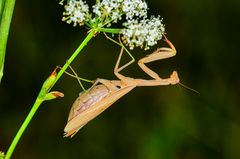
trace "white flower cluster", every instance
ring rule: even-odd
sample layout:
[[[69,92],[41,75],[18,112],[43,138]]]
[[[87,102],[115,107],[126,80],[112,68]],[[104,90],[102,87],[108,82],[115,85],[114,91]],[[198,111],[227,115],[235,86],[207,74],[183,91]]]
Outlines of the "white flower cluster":
[[[123,11],[126,15],[126,19],[134,19],[136,17],[146,17],[147,15],[147,10],[148,8],[146,2],[145,2],[142,0],[124,0],[123,3],[122,9]]]
[[[160,16],[156,17],[153,16],[149,19],[145,19],[145,18],[140,20],[138,19],[129,20],[123,24],[126,28],[121,30],[121,32],[123,35],[122,39],[124,40],[122,41],[128,45],[129,45],[130,49],[132,49],[135,47],[144,47],[145,49],[149,49],[149,46],[152,46],[158,43],[156,42],[161,39],[165,31],[164,25],[162,23],[162,18],[161,20]],[[145,43],[145,47],[144,45]]]
[[[106,25],[109,27],[111,26],[111,23],[115,23],[119,20],[121,19],[122,15],[126,15],[126,19],[133,19],[136,17],[146,17],[147,13],[147,3],[142,0],[104,0],[100,1],[97,1],[95,5],[93,5],[93,13],[97,16],[91,20],[94,22],[95,21],[101,22],[98,26],[104,27],[102,26]],[[63,21],[65,21],[68,23],[72,23],[75,27],[78,23],[80,26],[82,25],[91,18],[89,12],[89,8],[87,4],[84,1],[80,0],[69,0],[65,6],[65,11],[63,14]]]
[[[101,19],[103,23],[102,24],[103,26],[106,22],[109,27],[111,24],[110,22],[116,23],[118,19],[121,19],[122,13],[121,8],[120,10],[122,0],[102,0],[102,1],[97,3],[94,5],[93,6],[93,13],[97,14],[96,15],[96,18],[100,18]]]
[[[85,24],[83,23],[88,20],[89,10],[89,8],[87,4],[81,0],[69,0],[69,1],[65,6],[65,12],[63,12],[63,16],[62,20],[67,22],[68,24],[73,23],[73,26],[76,26],[78,23],[80,26]]]
[[[145,17],[147,12],[147,5],[144,1],[140,0],[103,0],[100,2],[96,3],[93,7],[93,13],[95,13],[96,14],[98,18],[104,19],[105,23],[103,23],[103,24],[107,23],[109,27],[112,24],[107,22],[111,22],[115,23],[119,20],[121,19],[122,15],[126,14],[126,19],[132,19],[135,17]]]
[[[63,20],[69,23],[73,23],[74,26],[79,25],[84,25],[84,23],[88,23],[90,26],[93,25],[99,27],[110,27],[112,23],[115,23],[122,18],[123,14],[126,18],[126,22],[122,23],[125,28],[121,30],[123,42],[127,45],[132,49],[135,47],[141,47],[147,49],[151,46],[156,45],[157,41],[161,39],[165,31],[164,26],[162,23],[162,18],[158,17],[151,16],[149,20],[147,17],[147,12],[148,8],[146,2],[143,0],[97,0],[95,5],[92,6],[94,15],[89,15],[89,8],[87,4],[81,0],[68,0],[67,5],[65,5],[65,11],[63,14]],[[94,16],[94,18],[91,17]]]

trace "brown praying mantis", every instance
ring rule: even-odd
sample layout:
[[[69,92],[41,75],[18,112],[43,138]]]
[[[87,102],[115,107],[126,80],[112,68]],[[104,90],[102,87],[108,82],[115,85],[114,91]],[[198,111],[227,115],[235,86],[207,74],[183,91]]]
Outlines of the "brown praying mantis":
[[[122,75],[119,72],[134,62],[133,60],[127,63],[120,67],[120,62],[122,57],[123,51],[123,47],[122,47],[114,69],[114,73],[118,79],[118,80],[97,79],[91,88],[79,94],[79,96],[74,102],[70,111],[68,119],[67,124],[64,129],[64,136],[66,137],[75,135],[78,131],[80,129],[91,120],[93,119],[109,107],[115,102],[133,89],[138,86],[152,86],[169,85],[173,85],[179,83],[178,75],[176,71],[173,71],[169,78],[162,78],[156,73],[145,65],[145,63],[149,63],[153,61],[169,58],[176,55],[176,50],[173,44],[168,40],[165,35],[164,38],[169,47],[163,47],[159,48],[151,54],[150,54],[143,58],[138,61],[138,64],[143,71],[154,79],[149,80],[141,79],[136,79]]]

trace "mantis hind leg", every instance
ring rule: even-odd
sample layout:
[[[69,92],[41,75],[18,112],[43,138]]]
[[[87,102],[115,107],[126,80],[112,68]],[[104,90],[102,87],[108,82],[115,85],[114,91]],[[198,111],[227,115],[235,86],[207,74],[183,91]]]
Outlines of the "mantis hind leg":
[[[138,64],[143,71],[153,78],[158,80],[161,79],[158,74],[149,68],[144,64],[149,63],[150,63],[150,62],[162,59],[164,59],[172,57],[176,55],[176,50],[173,44],[169,41],[165,35],[164,36],[165,40],[170,47],[165,47],[159,48],[151,54],[146,56],[146,57],[143,58],[138,61]]]
[[[94,83],[91,87],[90,89],[94,87],[99,84],[99,83],[104,85],[105,86],[110,90],[120,89],[118,88],[121,87],[121,82],[118,80],[109,80],[105,79],[97,78]]]

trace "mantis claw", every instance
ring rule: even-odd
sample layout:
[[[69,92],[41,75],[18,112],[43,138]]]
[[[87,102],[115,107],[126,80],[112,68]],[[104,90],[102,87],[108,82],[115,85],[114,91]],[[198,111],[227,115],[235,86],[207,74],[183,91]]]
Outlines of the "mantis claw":
[[[174,85],[180,82],[180,80],[178,76],[177,71],[173,71],[173,72],[170,77],[171,81],[170,84]]]

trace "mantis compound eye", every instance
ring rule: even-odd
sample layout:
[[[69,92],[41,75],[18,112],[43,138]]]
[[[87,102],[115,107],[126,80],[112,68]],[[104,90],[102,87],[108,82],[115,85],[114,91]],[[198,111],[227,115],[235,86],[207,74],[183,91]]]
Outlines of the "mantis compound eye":
[[[119,89],[121,89],[121,86],[117,85],[116,87]]]

